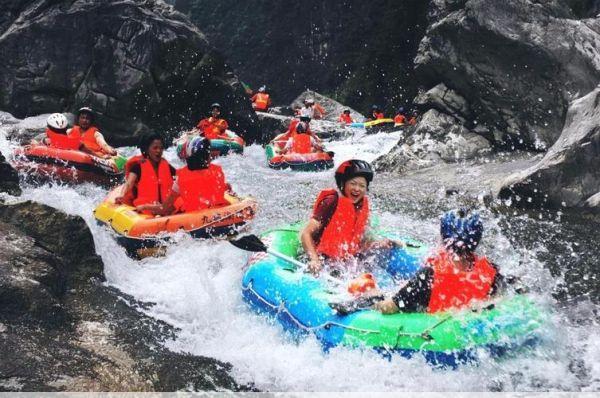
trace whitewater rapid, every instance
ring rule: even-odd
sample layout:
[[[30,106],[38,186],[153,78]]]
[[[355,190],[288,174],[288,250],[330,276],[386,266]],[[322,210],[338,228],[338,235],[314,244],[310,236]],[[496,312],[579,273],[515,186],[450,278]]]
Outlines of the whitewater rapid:
[[[142,302],[153,303],[140,310],[179,329],[176,340],[166,342],[170,349],[214,358],[233,364],[232,373],[239,384],[250,383],[262,391],[427,391],[598,390],[600,386],[600,334],[593,315],[586,314],[597,309],[586,300],[569,308],[583,312],[579,317],[558,308],[549,291],[558,279],[547,271],[538,256],[546,250],[544,241],[531,250],[516,246],[502,232],[501,223],[519,223],[519,216],[510,217],[482,211],[486,226],[485,241],[481,250],[499,264],[505,272],[519,275],[531,286],[535,300],[550,311],[551,319],[539,345],[531,350],[500,359],[488,358],[481,352],[481,364],[464,366],[454,371],[434,369],[417,355],[412,360],[394,356],[390,362],[371,350],[362,351],[339,347],[325,354],[316,339],[310,336],[300,341],[292,340],[277,323],[251,311],[241,298],[240,285],[247,254],[222,241],[198,241],[179,234],[165,257],[136,261],[129,258],[115,240],[113,232],[95,222],[92,211],[108,192],[89,183],[73,187],[60,185],[26,186],[21,198],[7,198],[11,201],[34,200],[82,217],[88,224],[93,234],[97,251],[104,261],[107,283]],[[224,169],[228,180],[239,195],[254,195],[260,206],[256,219],[250,225],[249,232],[259,233],[270,227],[308,218],[313,200],[320,189],[333,185],[333,171],[310,173],[271,170],[267,166],[263,148],[254,145],[247,148],[244,155],[232,155],[217,161]],[[417,216],[412,212],[399,211],[387,202],[403,192],[394,192],[393,185],[398,176],[385,175],[376,177],[370,191],[382,225],[432,244],[436,242],[439,215]],[[397,142],[401,132],[360,136],[329,144],[328,149],[335,151],[336,165],[352,156],[370,161],[386,152]],[[0,151],[9,158],[15,145],[0,135]],[[180,165],[172,148],[166,152],[166,158]],[[581,325],[581,319],[590,319],[587,324]],[[134,149],[122,148],[129,154]]]

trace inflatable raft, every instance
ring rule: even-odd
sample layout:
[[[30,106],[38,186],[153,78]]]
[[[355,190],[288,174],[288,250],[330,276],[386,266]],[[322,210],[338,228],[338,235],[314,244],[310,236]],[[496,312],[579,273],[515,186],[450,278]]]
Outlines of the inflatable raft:
[[[274,169],[282,169],[289,168],[296,171],[318,171],[332,168],[334,165],[333,156],[333,152],[328,152],[322,151],[305,154],[291,153],[282,154],[281,152],[285,145],[287,140],[281,137],[286,134],[281,134],[273,139],[265,148],[268,166]]]
[[[59,149],[43,145],[30,145],[19,148],[15,151],[15,168],[25,172],[31,176],[40,177],[46,179],[55,179],[66,182],[78,183],[83,182],[93,182],[106,185],[119,181],[123,175],[123,169],[127,159],[118,155],[111,158],[100,158],[78,150],[71,150]]]
[[[168,239],[167,234],[180,231],[184,231],[196,238],[210,238],[232,234],[253,218],[257,207],[256,201],[251,198],[240,198],[226,194],[225,198],[230,204],[225,206],[199,210],[194,212],[182,213],[166,216],[155,216],[137,213],[133,206],[124,204],[118,205],[113,202],[118,190],[118,188],[111,192],[105,200],[93,211],[97,222],[111,226],[118,235],[117,239],[120,244],[125,247],[128,253],[135,256],[142,249],[160,246]]]
[[[233,132],[229,130],[226,130],[226,134],[229,138],[215,139],[210,139],[211,147],[211,151],[214,156],[224,156],[230,153],[235,153],[239,154],[243,153],[245,143],[243,139]]]
[[[479,309],[469,309],[458,312],[428,313],[403,313],[385,315],[370,309],[365,309],[341,316],[329,304],[341,301],[340,297],[348,296],[345,283],[338,289],[329,280],[317,279],[281,259],[262,253],[251,255],[242,283],[243,298],[256,310],[272,315],[289,331],[295,334],[313,333],[321,342],[325,349],[340,345],[375,349],[387,356],[394,352],[409,357],[418,354],[423,355],[431,364],[454,367],[461,363],[475,360],[477,350],[484,349],[496,355],[528,345],[537,340],[537,333],[542,323],[542,315],[530,299],[519,294],[479,305]],[[375,274],[380,288],[384,290],[386,286],[393,292],[398,283],[398,278],[407,279],[419,269],[421,260],[428,250],[422,246],[417,248],[395,249],[380,258],[380,272]],[[298,225],[270,231],[262,239],[271,249],[292,257],[297,257],[301,247],[298,237]]]

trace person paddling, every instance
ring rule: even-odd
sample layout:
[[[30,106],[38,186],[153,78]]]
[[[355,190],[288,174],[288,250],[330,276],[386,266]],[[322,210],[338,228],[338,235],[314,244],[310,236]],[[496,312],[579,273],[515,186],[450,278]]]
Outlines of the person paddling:
[[[103,136],[94,124],[95,120],[95,115],[92,109],[88,107],[83,107],[78,110],[77,117],[77,122],[70,131],[70,134],[80,137],[82,145],[82,150],[95,156],[105,158],[117,155],[117,152],[114,148],[107,144]]]
[[[267,112],[271,104],[271,100],[270,96],[266,91],[266,86],[262,85],[258,90],[258,92],[254,94],[251,98],[252,106],[256,111],[260,111]]]
[[[497,267],[484,256],[480,256],[474,253],[481,239],[483,232],[483,226],[478,214],[463,209],[447,212],[441,219],[441,234],[443,246],[436,254],[426,260],[426,266],[419,271],[412,279],[393,296],[375,304],[374,308],[385,314],[390,314],[400,312],[426,312],[431,313],[466,307],[478,300],[486,300],[501,290],[504,280]]]
[[[351,117],[351,113],[350,109],[345,109],[341,115],[339,117],[338,121],[343,124],[350,124],[354,122],[353,118]]]
[[[164,149],[164,141],[161,135],[156,133],[152,133],[143,136],[138,146],[142,154],[129,159],[125,167],[126,181],[121,188],[121,191],[115,199],[116,204],[124,203],[131,204],[136,207],[141,205],[163,203],[171,193],[173,182],[173,178],[176,172],[174,168],[162,157]]]
[[[201,135],[208,139],[230,138],[226,135],[226,131],[228,127],[228,122],[220,117],[221,113],[221,105],[218,103],[213,103],[211,106],[211,116],[207,118],[200,120],[197,125],[197,129],[200,130]]]
[[[187,212],[226,205],[230,202],[225,201],[225,193],[230,190],[229,184],[226,183],[225,176],[221,167],[210,162],[210,142],[205,138],[196,136],[189,139],[179,146],[178,151],[179,157],[186,160],[186,165],[177,171],[177,177],[169,195],[163,203],[151,203],[137,206],[137,211],[145,211],[157,215],[165,215],[172,214],[176,209]],[[179,197],[181,205],[175,204]]]
[[[313,215],[300,233],[300,238],[304,249],[310,260],[308,266],[309,271],[315,274],[319,273],[323,267],[325,259],[337,262],[348,260],[362,252],[368,249],[385,248],[391,248],[394,242],[387,239],[377,242],[371,242],[366,239],[366,233],[370,211],[370,204],[367,196],[368,186],[372,182],[374,173],[369,163],[362,160],[353,159],[344,162],[338,167],[335,173],[335,179],[338,190],[334,189],[326,189],[320,192],[313,207]]]

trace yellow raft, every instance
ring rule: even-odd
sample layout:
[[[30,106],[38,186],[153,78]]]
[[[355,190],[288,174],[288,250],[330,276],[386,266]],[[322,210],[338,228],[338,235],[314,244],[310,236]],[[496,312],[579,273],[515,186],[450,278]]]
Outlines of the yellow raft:
[[[99,223],[111,226],[118,235],[117,239],[119,243],[125,247],[129,254],[138,255],[142,249],[158,247],[167,240],[167,234],[182,231],[186,232],[197,238],[209,238],[233,234],[254,217],[257,207],[256,201],[252,198],[240,198],[226,193],[225,198],[229,204],[224,206],[198,210],[193,212],[181,213],[165,216],[155,216],[138,213],[133,206],[126,204],[115,204],[114,199],[119,191],[120,187],[109,193],[107,197],[94,211],[94,216]]]

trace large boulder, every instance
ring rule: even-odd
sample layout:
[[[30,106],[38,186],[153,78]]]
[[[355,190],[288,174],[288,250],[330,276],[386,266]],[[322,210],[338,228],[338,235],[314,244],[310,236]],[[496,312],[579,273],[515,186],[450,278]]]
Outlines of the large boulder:
[[[497,189],[501,198],[512,198],[512,203],[519,206],[578,207],[591,207],[600,211],[600,94],[600,87],[596,89],[584,97],[573,102],[569,108],[564,128],[559,138],[538,163],[505,179]]]
[[[3,9],[4,14],[0,20],[0,53],[4,54],[0,69],[0,108],[22,118],[27,116],[60,111],[73,111],[84,105],[93,107],[99,115],[98,125],[111,143],[119,145],[136,143],[141,133],[151,130],[165,131],[171,129],[176,131],[190,127],[208,112],[211,103],[219,102],[233,129],[242,134],[247,141],[254,141],[256,117],[240,83],[221,55],[211,47],[201,32],[190,23],[188,19],[161,1],[141,1],[128,0],[101,2],[79,0],[75,1],[11,0]]]
[[[361,113],[333,99],[311,90],[306,90],[299,95],[291,104],[292,109],[303,107],[304,99],[314,99],[316,103],[317,103],[325,109],[325,113],[323,120],[334,122],[338,122],[339,117],[343,111],[348,108],[351,112],[351,116],[355,122],[364,122],[365,118]]]
[[[444,162],[449,163],[473,159],[488,154],[492,149],[489,141],[480,135],[467,129],[457,120],[447,114],[431,109],[421,116],[418,123],[415,127],[406,128],[403,136],[390,152],[375,160],[375,165],[378,170],[401,172],[420,169],[432,166],[437,163]]]
[[[567,2],[522,0],[466,0],[455,1],[435,0],[430,2],[428,27],[415,60],[415,73],[425,93],[416,98],[422,110],[434,109],[453,116],[458,122],[470,129],[480,128],[477,132],[501,146],[546,149],[558,139],[569,101],[594,89],[600,78],[600,18],[576,20],[578,15],[588,16],[593,8],[577,4],[578,14],[574,13]]]
[[[7,163],[5,158],[0,152],[0,192],[5,192],[14,195],[20,195],[21,192],[19,184],[19,177],[17,171],[11,166]]]
[[[0,328],[0,391],[125,391],[236,390],[245,388],[236,384],[229,372],[231,365],[209,358],[168,351],[163,342],[174,337],[176,331],[168,325],[144,315],[140,309],[153,304],[141,303],[102,283],[102,262],[96,254],[90,231],[80,217],[69,216],[53,208],[29,202],[0,206]]]

